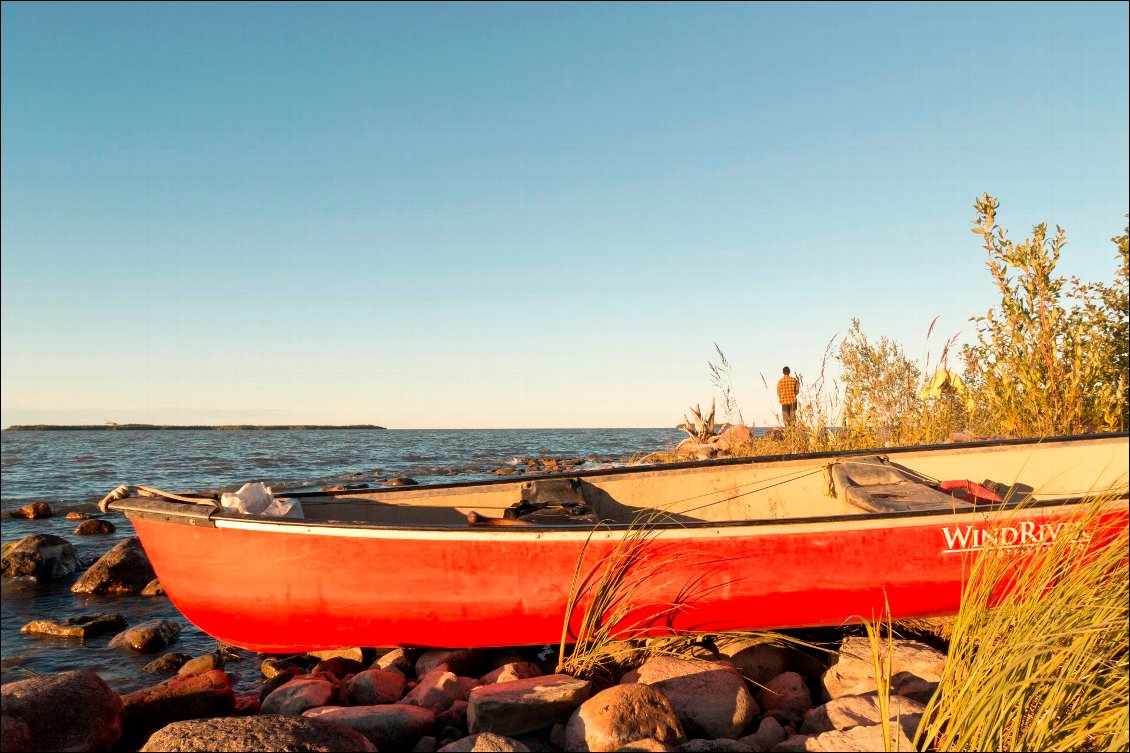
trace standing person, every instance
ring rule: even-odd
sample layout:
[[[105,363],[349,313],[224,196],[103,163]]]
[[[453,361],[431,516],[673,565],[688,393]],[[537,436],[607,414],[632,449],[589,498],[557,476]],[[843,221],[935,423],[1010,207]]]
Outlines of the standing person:
[[[777,393],[781,406],[783,423],[787,427],[794,425],[796,420],[796,413],[799,388],[799,380],[791,375],[790,368],[786,366],[782,370],[783,376],[777,383]]]

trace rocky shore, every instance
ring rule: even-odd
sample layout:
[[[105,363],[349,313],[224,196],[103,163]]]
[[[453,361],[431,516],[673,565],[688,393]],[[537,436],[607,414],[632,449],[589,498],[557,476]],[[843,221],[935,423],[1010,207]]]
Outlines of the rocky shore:
[[[151,751],[259,750],[416,751],[805,751],[882,749],[885,723],[900,749],[909,750],[920,717],[945,665],[944,643],[897,639],[891,646],[891,697],[886,721],[881,718],[869,642],[856,633],[828,631],[818,647],[733,636],[707,636],[676,643],[667,640],[627,642],[592,676],[579,677],[557,672],[557,647],[478,649],[384,650],[362,647],[284,656],[253,654],[224,644],[196,657],[174,651],[182,625],[162,618],[129,625],[121,614],[97,612],[56,619],[45,615],[24,625],[24,633],[101,642],[114,651],[154,656],[143,670],[156,676],[139,691],[118,694],[93,670],[79,670],[4,683],[2,750]],[[130,537],[115,544],[69,586],[75,594],[164,596],[139,540]],[[35,533],[3,548],[3,576],[46,584],[73,576],[84,566],[66,537]],[[107,533],[99,517],[76,518],[76,535]],[[17,511],[20,517],[38,518],[52,513],[38,503]]]

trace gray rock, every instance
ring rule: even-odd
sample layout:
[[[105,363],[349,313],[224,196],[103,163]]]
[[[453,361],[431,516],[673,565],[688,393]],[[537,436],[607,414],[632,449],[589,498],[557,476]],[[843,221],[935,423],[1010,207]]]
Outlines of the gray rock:
[[[659,655],[648,660],[638,669],[625,674],[623,683],[639,682],[656,688],[668,699],[675,710],[683,727],[688,733],[711,739],[737,738],[759,713],[757,704],[747,689],[743,679],[729,662],[684,659],[668,655]]]
[[[467,722],[470,733],[491,732],[508,736],[514,736],[552,727],[556,723],[566,722],[570,716],[591,694],[591,683],[564,674],[521,679],[473,688],[468,697]]]
[[[490,732],[471,735],[455,741],[438,749],[438,753],[468,753],[472,752],[495,753],[529,753],[530,749],[524,744],[517,740]]]
[[[841,644],[838,656],[823,675],[822,681],[829,699],[850,695],[861,695],[877,690],[870,645],[867,637],[846,637]],[[900,677],[900,694],[907,695],[907,687],[913,683],[912,678],[917,677],[926,684],[919,683],[918,692],[911,690],[911,694],[917,695],[927,690],[931,692],[940,680],[945,667],[946,657],[942,652],[917,641],[895,640],[892,645],[890,660],[890,670],[892,677],[906,673]],[[886,641],[880,641],[880,660],[885,664],[888,651]]]
[[[171,753],[266,751],[356,752],[373,753],[377,748],[362,735],[347,727],[304,717],[263,715],[244,717],[232,717],[178,722],[171,724],[152,735],[140,751],[167,751]]]
[[[39,582],[64,577],[79,570],[80,562],[74,546],[64,538],[48,534],[36,534],[19,540],[7,548],[0,557],[0,575],[5,578],[18,577],[27,577]]]
[[[168,653],[150,662],[143,667],[142,670],[149,673],[172,673],[177,671],[187,662],[192,658],[187,655],[178,653]]]
[[[300,715],[311,709],[327,706],[333,703],[335,693],[333,685],[327,680],[305,676],[300,676],[282,685],[266,696],[262,703],[261,710],[263,714]]]
[[[97,614],[75,616],[61,621],[45,620],[35,620],[23,626],[20,632],[27,633],[84,639],[94,637],[113,630],[120,630],[128,625],[125,619],[121,614]]]
[[[70,589],[75,593],[121,593],[136,594],[141,592],[149,582],[156,577],[148,558],[137,537],[130,537],[118,543],[90,567]]]
[[[96,673],[87,669],[8,683],[0,688],[4,718],[16,719],[5,724],[3,751],[9,751],[8,736],[13,735],[13,745],[18,749],[24,739],[20,722],[26,727],[33,749],[39,751],[107,751],[118,741],[123,727],[123,701]]]
[[[806,734],[815,734],[835,730],[844,730],[857,726],[879,725],[881,721],[877,694],[868,694],[857,696],[842,696],[810,710],[805,716],[800,732]],[[889,697],[888,720],[899,722],[906,736],[913,738],[925,709],[922,703],[900,696],[894,695]]]
[[[344,680],[339,690],[339,697],[344,706],[364,706],[395,703],[405,695],[406,681],[404,675],[397,671],[389,671],[377,669],[368,669]]]
[[[219,669],[197,675],[177,676],[147,688],[122,696],[124,707],[124,740],[140,743],[153,732],[173,722],[192,719],[203,719],[229,714],[235,707],[235,697],[229,676]]]
[[[649,738],[668,744],[682,744],[686,739],[674,708],[662,693],[649,685],[634,683],[614,686],[594,695],[574,711],[564,729],[564,749],[572,751],[606,751],[615,750],[628,743]]]
[[[109,646],[115,648],[127,648],[142,653],[153,653],[163,650],[174,640],[176,635],[181,631],[181,626],[177,623],[158,618],[145,622],[121,632],[111,639]]]
[[[301,716],[348,727],[363,735],[381,751],[410,750],[425,735],[430,731],[435,722],[435,716],[430,710],[401,704],[345,707],[328,706],[306,710]]]

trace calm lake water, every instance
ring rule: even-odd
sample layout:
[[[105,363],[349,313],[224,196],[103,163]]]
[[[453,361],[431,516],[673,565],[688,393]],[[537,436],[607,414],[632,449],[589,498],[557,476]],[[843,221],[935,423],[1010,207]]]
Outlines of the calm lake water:
[[[383,478],[408,476],[424,484],[492,478],[496,469],[515,465],[521,457],[592,458],[579,469],[615,464],[677,443],[682,435],[672,429],[568,429],[560,430],[386,430],[6,432],[2,434],[2,480],[0,532],[5,543],[40,532],[59,535],[74,543],[84,563],[93,561],[117,542],[135,533],[124,516],[108,515],[118,531],[110,536],[73,536],[77,523],[63,519],[67,511],[97,512],[96,501],[119,484],[143,484],[171,491],[187,489],[235,489],[248,480],[263,480],[275,490],[297,490],[344,482],[378,482]],[[18,631],[32,619],[59,619],[97,612],[121,613],[132,626],[157,616],[182,623],[184,630],[169,650],[193,656],[212,651],[216,642],[192,626],[165,597],[74,595],[68,590],[79,574],[44,586],[5,578],[2,588],[2,681],[8,682],[32,676],[85,668],[96,670],[117,692],[130,692],[165,678],[140,671],[154,656],[141,656],[108,647],[110,633],[87,641],[26,636]],[[8,511],[38,500],[50,502],[56,517],[35,521],[7,518]],[[238,684],[250,689],[259,678],[258,665],[249,651],[247,660],[228,665],[227,669],[242,676]]]

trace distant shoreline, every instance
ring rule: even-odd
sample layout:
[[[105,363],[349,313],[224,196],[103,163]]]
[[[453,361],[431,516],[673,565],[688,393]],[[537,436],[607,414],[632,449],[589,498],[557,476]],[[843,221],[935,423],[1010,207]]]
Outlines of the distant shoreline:
[[[363,424],[355,425],[172,425],[126,424],[76,425],[12,425],[2,430],[6,432],[37,431],[173,431],[196,430],[227,431],[260,431],[283,430],[299,431],[304,430],[387,430],[383,426]]]

